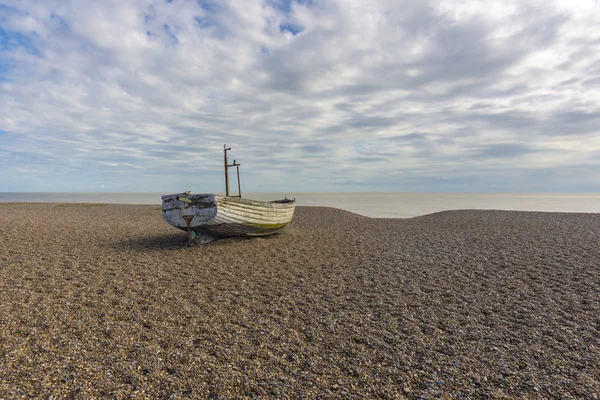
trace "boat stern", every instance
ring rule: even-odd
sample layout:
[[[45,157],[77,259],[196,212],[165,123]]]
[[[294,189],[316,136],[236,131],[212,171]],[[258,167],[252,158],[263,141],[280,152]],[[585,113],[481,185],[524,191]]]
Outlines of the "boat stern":
[[[162,202],[162,214],[165,221],[171,225],[179,229],[186,230],[188,226],[187,220],[190,220],[190,228],[200,227],[213,219],[217,213],[217,203],[214,194],[192,194],[188,192],[183,193],[170,194],[161,196]]]

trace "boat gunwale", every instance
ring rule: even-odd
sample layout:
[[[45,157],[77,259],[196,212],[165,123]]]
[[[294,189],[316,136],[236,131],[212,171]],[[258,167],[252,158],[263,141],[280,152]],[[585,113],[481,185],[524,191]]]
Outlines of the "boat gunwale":
[[[294,212],[295,207],[278,208],[274,208],[257,206],[249,204],[233,203],[217,201],[217,206],[225,209],[238,211],[241,212],[247,212],[262,213],[265,215],[284,215]]]
[[[282,203],[276,203],[284,199],[279,200],[267,201],[253,200],[242,198],[230,197],[218,195],[215,195],[215,200],[218,201],[229,202],[233,204],[238,203],[248,205],[252,205],[267,208],[287,209],[295,207],[295,200],[291,200],[290,202]]]

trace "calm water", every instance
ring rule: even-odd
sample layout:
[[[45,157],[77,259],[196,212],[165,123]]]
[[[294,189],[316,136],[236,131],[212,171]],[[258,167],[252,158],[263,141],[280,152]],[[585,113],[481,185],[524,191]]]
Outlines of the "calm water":
[[[298,206],[327,206],[339,208],[370,217],[391,218],[403,218],[423,215],[445,210],[468,209],[487,209],[533,211],[581,212],[600,213],[600,193],[245,193],[244,197],[260,200],[273,200],[285,197],[296,198]],[[103,203],[138,204],[161,204],[160,193],[0,193],[0,202],[54,202]]]

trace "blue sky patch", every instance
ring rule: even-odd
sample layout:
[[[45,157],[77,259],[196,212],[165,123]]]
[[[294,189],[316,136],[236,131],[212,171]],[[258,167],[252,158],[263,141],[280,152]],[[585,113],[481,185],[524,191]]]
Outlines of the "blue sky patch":
[[[269,0],[268,3],[270,5],[274,8],[278,10],[288,14],[292,12],[292,0]]]
[[[40,51],[36,48],[33,42],[32,38],[17,32],[13,32],[4,30],[5,29],[0,28],[0,51],[11,51],[19,47],[23,48],[32,54],[39,56],[41,55]]]
[[[0,75],[5,73],[9,71],[10,67],[9,63],[5,61],[1,60],[0,61]]]
[[[69,27],[69,25],[67,21],[56,13],[52,13],[50,18],[52,22],[61,28],[65,29]]]
[[[219,11],[220,7],[216,2],[209,1],[203,0],[198,0],[198,5],[204,10],[210,13],[215,13]]]
[[[279,26],[281,32],[283,32],[287,31],[293,34],[294,35],[296,35],[304,30],[304,27],[299,25],[292,24],[286,23],[284,23]]]
[[[275,9],[279,11],[283,12],[287,14],[292,14],[293,3],[306,6],[313,6],[313,0],[268,0],[268,4]]]
[[[2,60],[2,58],[0,58],[0,82],[8,81],[8,79],[6,75],[9,71],[11,68],[13,63],[10,63],[12,62],[6,60]]]
[[[203,29],[214,25],[209,19],[205,18],[198,17],[194,17],[195,22],[199,25],[199,27]]]

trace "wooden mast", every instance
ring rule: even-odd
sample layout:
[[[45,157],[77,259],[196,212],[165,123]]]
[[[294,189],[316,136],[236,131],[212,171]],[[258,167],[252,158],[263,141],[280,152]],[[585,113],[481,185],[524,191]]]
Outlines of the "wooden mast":
[[[236,196],[230,196],[232,197],[236,197],[241,198],[241,190],[240,183],[239,170],[239,166],[242,164],[238,164],[235,159],[233,163],[233,164],[227,166],[230,167],[236,167],[237,169],[238,187],[238,195]]]
[[[235,164],[237,169],[238,187],[238,195],[240,199],[241,197],[241,190],[240,181],[239,168],[240,164],[236,164],[236,162],[234,159],[234,164]]]
[[[225,144],[224,145],[224,159],[225,177],[226,195],[228,198],[229,194],[229,181],[228,170],[229,164],[228,166],[227,151],[230,150],[231,150],[231,148],[227,148]]]

